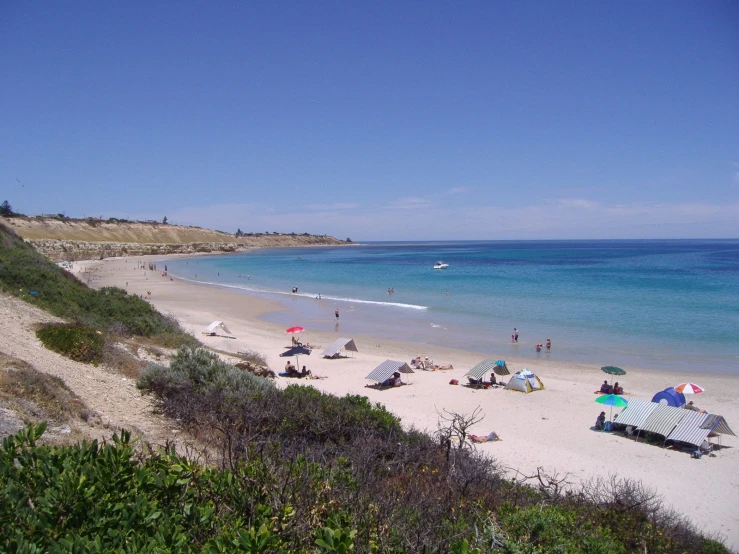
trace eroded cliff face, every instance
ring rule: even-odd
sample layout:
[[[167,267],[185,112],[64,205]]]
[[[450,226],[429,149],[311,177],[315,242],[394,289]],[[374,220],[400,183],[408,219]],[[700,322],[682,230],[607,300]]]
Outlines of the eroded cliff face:
[[[52,261],[72,261],[123,256],[146,255],[189,254],[204,252],[234,252],[254,248],[349,244],[327,235],[249,233],[240,236],[210,229],[156,223],[103,221],[94,219],[76,220],[40,217],[2,217],[0,220]]]

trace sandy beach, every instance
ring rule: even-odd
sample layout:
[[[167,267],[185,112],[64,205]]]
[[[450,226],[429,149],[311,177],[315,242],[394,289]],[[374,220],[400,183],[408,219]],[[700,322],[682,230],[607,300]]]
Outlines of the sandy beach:
[[[484,357],[479,354],[418,344],[395,342],[352,333],[351,314],[342,313],[340,323],[334,332],[315,332],[308,328],[299,337],[302,342],[325,347],[341,336],[354,339],[359,351],[351,357],[335,360],[321,358],[322,347],[299,361],[323,379],[297,380],[277,377],[278,386],[301,383],[335,395],[360,394],[384,405],[401,418],[404,425],[433,432],[443,411],[470,414],[479,406],[485,417],[472,431],[478,435],[496,431],[503,440],[478,446],[495,458],[515,476],[534,475],[539,468],[575,483],[592,478],[616,476],[639,480],[662,496],[666,504],[689,517],[705,533],[720,536],[731,549],[739,549],[739,439],[732,436],[721,436],[722,448],[711,457],[692,459],[691,455],[628,439],[618,434],[600,433],[591,429],[601,409],[594,394],[606,376],[599,367],[557,359],[556,340],[549,359],[536,361],[511,358],[509,352],[490,352],[487,357],[504,358],[512,372],[526,367],[539,375],[547,390],[526,394],[499,389],[477,390],[448,384],[452,378],[466,383],[465,373]],[[96,288],[115,285],[145,297],[161,312],[174,314],[183,326],[208,346],[228,352],[251,350],[264,354],[274,372],[282,371],[286,360],[278,355],[291,345],[285,329],[259,319],[262,314],[287,308],[269,300],[216,287],[198,285],[162,276],[162,272],[137,269],[138,262],[154,262],[162,257],[133,257],[74,263],[74,270],[83,281]],[[724,416],[734,431],[739,432],[739,376],[674,373],[626,366],[627,375],[617,379],[625,387],[625,399],[650,400],[656,392],[694,378],[707,392],[690,399],[707,412]],[[407,361],[418,355],[427,356],[440,365],[452,364],[455,369],[435,372],[419,371],[403,377],[410,385],[383,391],[367,388],[366,375],[385,359]],[[214,320],[224,321],[236,338],[202,336],[205,327]],[[326,306],[326,321],[334,321],[333,306]]]

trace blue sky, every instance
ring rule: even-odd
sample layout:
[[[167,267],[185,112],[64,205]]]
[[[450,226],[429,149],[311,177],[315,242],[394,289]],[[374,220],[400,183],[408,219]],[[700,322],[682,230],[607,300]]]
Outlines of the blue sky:
[[[356,240],[739,237],[739,3],[734,1],[672,2],[12,2],[0,0],[0,197],[20,212],[167,220],[227,230],[325,233]]]

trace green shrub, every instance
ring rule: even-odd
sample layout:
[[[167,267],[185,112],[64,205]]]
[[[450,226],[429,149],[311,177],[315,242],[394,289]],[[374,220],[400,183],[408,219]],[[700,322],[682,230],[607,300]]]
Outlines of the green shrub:
[[[79,362],[97,365],[102,361],[105,341],[101,332],[87,326],[76,324],[51,324],[43,327],[36,332],[37,336],[47,348]]]
[[[118,335],[124,334],[149,337],[167,347],[178,347],[183,344],[196,345],[197,340],[182,330],[174,318],[159,313],[148,302],[117,287],[107,287],[97,291],[89,288],[68,272],[51,262],[25,242],[6,226],[0,224],[0,290],[18,297],[59,317],[82,323],[104,332],[114,331]]]

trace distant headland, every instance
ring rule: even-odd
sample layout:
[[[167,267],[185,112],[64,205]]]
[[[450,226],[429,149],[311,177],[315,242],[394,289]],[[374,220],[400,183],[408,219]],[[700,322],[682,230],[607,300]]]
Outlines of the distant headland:
[[[75,219],[62,216],[28,216],[16,214],[10,216],[0,216],[0,221],[12,229],[26,241],[53,261],[71,261],[123,256],[185,254],[215,252],[236,252],[254,248],[335,245],[352,244],[351,239],[342,240],[326,235],[313,235],[306,233],[257,233],[237,231],[233,233],[191,226],[173,225],[164,221],[132,221],[113,218],[107,219],[93,218]]]

